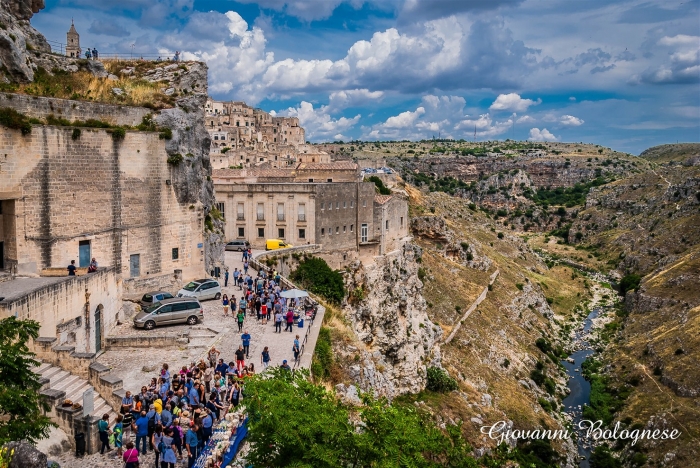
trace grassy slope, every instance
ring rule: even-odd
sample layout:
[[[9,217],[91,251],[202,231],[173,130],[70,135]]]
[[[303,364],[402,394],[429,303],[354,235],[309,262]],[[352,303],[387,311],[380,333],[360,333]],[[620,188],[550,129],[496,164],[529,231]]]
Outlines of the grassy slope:
[[[466,400],[452,396],[418,395],[417,399],[423,399],[445,417],[467,420],[476,416],[491,423],[504,418],[513,420],[516,428],[528,428],[558,425],[553,418],[542,410],[534,393],[524,389],[518,380],[527,379],[537,359],[547,362],[549,375],[556,375],[556,368],[533,344],[541,335],[555,340],[559,327],[526,306],[508,310],[514,298],[522,294],[516,285],[531,282],[542,288],[544,295],[556,296],[553,308],[559,322],[566,325],[572,315],[573,306],[590,297],[580,278],[571,279],[571,269],[560,267],[550,270],[526,249],[519,238],[509,235],[501,240],[491,228],[494,224],[481,213],[470,211],[465,202],[440,193],[421,194],[411,189],[412,212],[421,212],[426,205],[436,207],[435,216],[444,216],[450,228],[479,252],[494,261],[488,273],[472,269],[445,258],[434,242],[416,238],[424,250],[423,265],[428,275],[423,293],[429,304],[430,319],[442,325],[447,336],[455,323],[488,283],[488,276],[499,267],[500,275],[486,299],[466,320],[452,342],[442,347],[443,365],[451,374],[458,377],[460,388],[467,396]],[[474,444],[483,446],[477,425],[468,422],[465,426],[466,437]],[[491,394],[495,403],[493,408],[486,408],[478,404],[483,393]],[[455,306],[461,307],[461,313],[455,312]]]

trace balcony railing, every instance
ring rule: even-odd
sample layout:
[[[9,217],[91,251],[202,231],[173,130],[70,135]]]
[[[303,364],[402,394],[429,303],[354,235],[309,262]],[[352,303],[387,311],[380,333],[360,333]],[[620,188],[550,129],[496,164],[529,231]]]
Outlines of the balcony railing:
[[[238,215],[237,213],[237,220],[245,220],[245,218],[244,214],[239,213]]]
[[[305,214],[298,214],[298,221],[303,222],[307,221],[306,220],[306,218]]]
[[[282,214],[278,213],[277,216],[277,220],[280,221],[285,221],[285,214]]]
[[[258,213],[257,216],[257,220],[260,221],[264,221],[265,219],[264,214],[260,213]]]

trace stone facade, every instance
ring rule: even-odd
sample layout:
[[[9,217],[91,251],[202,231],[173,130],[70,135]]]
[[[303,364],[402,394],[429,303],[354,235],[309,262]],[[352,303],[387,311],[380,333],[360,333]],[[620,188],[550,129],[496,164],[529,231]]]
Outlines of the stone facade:
[[[51,344],[60,347],[65,346],[78,353],[91,354],[103,349],[106,332],[120,319],[119,315],[121,308],[121,284],[118,273],[115,268],[100,268],[97,272],[81,276],[62,278],[53,283],[38,287],[25,294],[9,297],[0,302],[0,318],[12,316],[25,320],[29,319],[38,321],[40,325],[40,336],[46,338],[54,338]],[[75,364],[65,366],[70,370],[74,370]],[[89,358],[89,356],[79,356],[79,358]],[[31,281],[30,279],[16,281]],[[84,362],[89,366],[89,360]],[[13,282],[3,283],[9,285]]]
[[[318,150],[313,146],[305,143],[305,132],[296,117],[276,117],[260,109],[250,107],[243,102],[221,102],[209,98],[205,105],[206,120],[205,125],[211,136],[211,148],[212,162],[214,169],[234,167],[247,167],[265,165],[275,168],[282,168],[291,166],[298,162],[325,163],[331,162],[328,154]]]
[[[406,198],[398,194],[383,198],[381,203],[377,203],[375,184],[361,181],[356,165],[348,162],[326,164],[300,163],[293,169],[265,169],[215,170],[213,174],[218,209],[223,213],[225,221],[225,236],[226,240],[247,239],[254,248],[264,248],[266,239],[279,238],[293,245],[318,244],[325,251],[361,252],[367,256],[385,253],[396,248],[396,241],[408,235],[408,207]]]
[[[197,246],[203,243],[203,216],[201,207],[180,205],[170,182],[172,169],[168,164],[164,144],[155,132],[128,132],[123,140],[116,140],[104,130],[82,129],[78,138],[73,139],[73,128],[45,126],[35,126],[31,134],[24,136],[18,131],[3,129],[0,135],[0,150],[5,156],[1,162],[0,197],[3,201],[3,236],[8,242],[5,254],[6,263],[16,265],[18,273],[35,274],[46,268],[67,266],[74,259],[79,266],[85,266],[95,256],[101,266],[112,266],[126,278],[136,278],[173,273],[178,268],[187,278],[200,275],[204,269],[202,249]]]

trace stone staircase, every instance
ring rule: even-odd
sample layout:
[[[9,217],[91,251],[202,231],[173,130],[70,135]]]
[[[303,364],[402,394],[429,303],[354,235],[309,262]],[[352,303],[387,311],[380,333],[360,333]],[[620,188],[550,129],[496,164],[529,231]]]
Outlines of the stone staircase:
[[[229,330],[226,328],[220,332],[215,331],[203,325],[196,325],[191,327],[188,337],[189,339],[188,348],[205,348],[210,347],[214,339],[221,333],[225,333]]]
[[[112,422],[117,415],[110,405],[93,387],[88,381],[59,368],[48,363],[41,363],[39,367],[35,368],[34,372],[44,379],[48,379],[48,383],[44,382],[44,388],[42,390],[42,394],[53,399],[60,399],[59,406],[65,398],[75,403],[83,404],[83,393],[89,389],[94,389],[93,409],[91,415],[100,418],[106,413],[110,415],[110,422]],[[58,395],[62,392],[63,396]]]
[[[97,424],[104,414],[109,414],[110,426],[114,423],[117,416],[115,409],[119,408],[124,392],[121,379],[111,374],[109,368],[93,361],[88,368],[88,380],[52,364],[40,361],[39,365],[32,370],[38,375],[42,386],[40,392],[51,409],[45,414],[65,432],[73,445],[77,434],[84,434],[86,442],[86,450],[88,454],[95,453],[99,448],[99,441]],[[85,390],[93,389],[93,409],[88,416],[84,416],[83,403],[83,395]],[[80,404],[80,408],[76,409],[71,406],[63,407],[64,400]]]

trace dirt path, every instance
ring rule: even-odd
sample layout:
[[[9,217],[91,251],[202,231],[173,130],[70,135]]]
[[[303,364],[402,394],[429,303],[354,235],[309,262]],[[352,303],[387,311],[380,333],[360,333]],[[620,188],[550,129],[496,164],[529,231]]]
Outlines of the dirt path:
[[[486,297],[490,286],[494,283],[500,272],[501,271],[497,269],[491,276],[488,286],[484,288],[484,289],[480,295],[468,309],[462,317],[458,322],[444,342],[445,344],[449,344],[452,340],[460,328],[462,324],[477,307]]]

